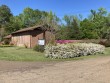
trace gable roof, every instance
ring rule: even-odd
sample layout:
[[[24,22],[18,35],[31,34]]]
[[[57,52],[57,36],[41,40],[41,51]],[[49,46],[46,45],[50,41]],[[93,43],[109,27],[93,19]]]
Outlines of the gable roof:
[[[8,35],[4,37],[4,39],[8,39],[12,37],[12,35]]]
[[[27,28],[21,29],[17,31],[12,33],[13,34],[14,34],[27,31],[31,31],[37,29],[45,31],[47,30],[50,31],[55,31],[55,29],[50,27],[47,28],[45,27],[49,25],[37,25],[39,26],[35,26]]]
[[[37,25],[39,26],[35,26],[27,28],[21,29],[17,31],[12,33],[13,34],[21,32],[30,31],[31,31],[38,28],[39,29],[43,29],[43,26],[41,25]]]

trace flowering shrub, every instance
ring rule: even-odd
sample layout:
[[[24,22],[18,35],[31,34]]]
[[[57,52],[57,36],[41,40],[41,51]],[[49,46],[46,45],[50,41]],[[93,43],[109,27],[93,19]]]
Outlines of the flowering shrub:
[[[56,46],[47,45],[45,48],[45,55],[46,57],[55,58],[70,58],[77,57],[81,56],[94,55],[98,53],[103,53],[105,48],[103,45],[96,44],[90,43],[74,43],[76,44],[71,43],[69,44],[60,44]]]

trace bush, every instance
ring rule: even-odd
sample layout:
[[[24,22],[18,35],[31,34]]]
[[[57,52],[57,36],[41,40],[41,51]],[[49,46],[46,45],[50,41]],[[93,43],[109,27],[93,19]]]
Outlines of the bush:
[[[93,43],[98,44],[100,40],[98,39],[85,39],[80,42],[82,43]]]
[[[39,52],[44,52],[44,46],[37,45],[32,49]]]
[[[108,47],[110,47],[110,40],[106,40],[105,42],[105,46]]]
[[[98,53],[103,53],[105,48],[103,45],[96,44],[90,43],[78,43],[74,44],[72,43],[70,44],[60,44],[56,46],[47,45],[45,48],[45,55],[46,57],[55,58],[70,58],[82,56],[94,55]]]
[[[9,39],[5,39],[4,42],[5,45],[9,45],[10,44],[10,40]]]
[[[14,46],[14,43],[13,42],[10,42],[9,46],[10,45]]]
[[[110,40],[105,40],[107,41],[100,41],[99,44],[104,45],[106,47],[110,47]]]

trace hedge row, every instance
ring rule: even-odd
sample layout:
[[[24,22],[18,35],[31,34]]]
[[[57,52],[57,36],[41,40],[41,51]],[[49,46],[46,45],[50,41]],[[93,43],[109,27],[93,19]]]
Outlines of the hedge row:
[[[81,56],[94,55],[98,53],[104,53],[104,51],[105,47],[102,45],[90,43],[78,43],[74,44],[73,43],[69,44],[60,44],[55,46],[47,45],[45,48],[45,55],[46,57],[55,58],[70,58],[77,57]]]

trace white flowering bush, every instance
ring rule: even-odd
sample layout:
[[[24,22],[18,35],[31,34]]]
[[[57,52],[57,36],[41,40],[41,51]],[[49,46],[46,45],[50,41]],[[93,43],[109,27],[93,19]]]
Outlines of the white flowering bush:
[[[74,43],[76,44],[70,43],[72,44],[60,44],[55,46],[49,45],[48,44],[45,48],[45,55],[46,57],[55,58],[70,58],[82,56],[94,55],[98,53],[101,54],[99,53],[104,53],[105,47],[102,45],[90,43]]]

